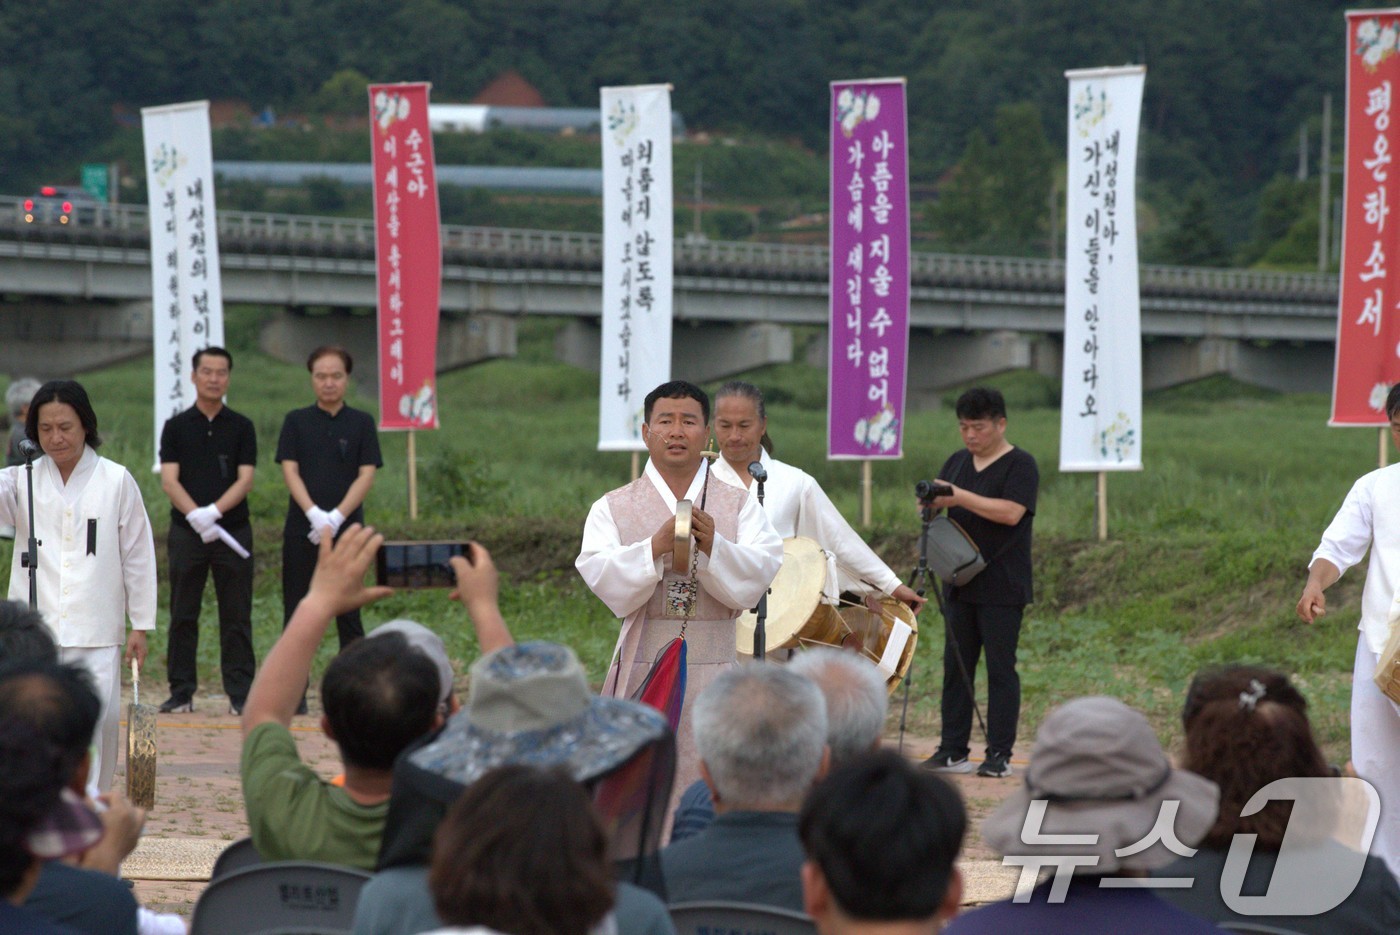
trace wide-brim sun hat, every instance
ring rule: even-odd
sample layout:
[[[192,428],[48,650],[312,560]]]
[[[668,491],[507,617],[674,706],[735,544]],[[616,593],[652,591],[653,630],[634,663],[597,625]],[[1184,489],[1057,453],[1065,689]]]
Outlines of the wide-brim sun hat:
[[[643,748],[667,735],[669,728],[662,713],[640,703],[591,694],[581,662],[569,647],[547,642],[529,642],[506,647],[480,658],[473,664],[467,705],[452,717],[437,738],[409,755],[412,765],[467,786],[495,766],[510,764],[563,767],[576,781],[585,782],[612,772]]]
[[[1215,783],[1189,771],[1173,768],[1145,716],[1115,698],[1098,696],[1075,699],[1051,711],[1040,726],[1022,785],[981,823],[983,842],[1003,856],[1096,857],[1094,865],[1074,868],[1092,874],[1155,869],[1187,855],[1172,847],[1193,848],[1213,826],[1218,814],[1219,790]],[[1175,809],[1169,832],[1175,836],[1171,846],[1155,832],[1160,816]],[[1035,838],[1069,835],[1093,835],[1093,843],[1044,843]],[[1027,822],[1034,803],[1043,802],[1043,814]]]

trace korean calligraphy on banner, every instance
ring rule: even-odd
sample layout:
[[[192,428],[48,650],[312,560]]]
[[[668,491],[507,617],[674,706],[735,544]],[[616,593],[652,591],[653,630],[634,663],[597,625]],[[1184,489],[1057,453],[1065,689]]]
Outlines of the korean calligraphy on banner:
[[[160,434],[166,420],[195,403],[194,387],[190,379],[193,355],[206,346],[224,344],[223,313],[208,101],[197,101],[142,109],[145,166],[147,178],[151,261],[154,382],[154,448],[158,454]]]
[[[906,386],[911,253],[908,184],[906,88],[904,78],[832,82],[831,90],[828,458],[901,458]]]
[[[671,353],[673,252],[671,109],[669,85],[601,88],[603,188],[603,267],[599,450],[644,450],[641,433],[644,395],[671,378]]]
[[[1400,8],[1380,11],[1350,11],[1347,15],[1346,144],[1341,272],[1331,425],[1385,425],[1388,421],[1383,407],[1390,387],[1400,380],[1400,290],[1388,287],[1388,259],[1400,257],[1400,236],[1389,216],[1393,211],[1392,181],[1400,178],[1393,164],[1398,114],[1393,112],[1392,94],[1400,88],[1400,57],[1396,34],[1400,34]]]
[[[1142,381],[1139,278],[1135,200],[1137,142],[1145,66],[1067,71],[1069,94],[1065,260],[1065,326],[1064,333],[1060,471],[1116,471],[1141,469],[1142,423],[1141,411]]]
[[[436,395],[436,356],[440,312],[441,262],[439,209],[432,142],[428,118],[429,83],[369,85],[376,251],[379,394],[380,430],[436,429],[439,425]]]

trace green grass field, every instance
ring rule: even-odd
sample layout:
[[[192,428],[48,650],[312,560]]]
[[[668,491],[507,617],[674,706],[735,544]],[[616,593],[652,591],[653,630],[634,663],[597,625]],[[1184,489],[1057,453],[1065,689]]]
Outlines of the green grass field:
[[[1272,664],[1295,674],[1311,700],[1318,734],[1333,759],[1346,760],[1350,676],[1363,573],[1348,574],[1328,595],[1332,614],[1310,629],[1292,614],[1312,549],[1354,479],[1377,465],[1376,431],[1328,429],[1328,401],[1323,396],[1267,394],[1217,379],[1147,397],[1143,422],[1145,471],[1109,476],[1109,540],[1094,538],[1094,475],[1058,472],[1059,414],[1054,383],[1024,372],[986,381],[1004,390],[1010,410],[1008,438],[1038,457],[1042,478],[1034,547],[1037,599],[1027,612],[1020,653],[1023,682],[1022,755],[1047,707],[1080,694],[1108,692],[1146,711],[1168,743],[1177,739],[1176,714],[1184,687],[1198,666],[1232,660]],[[439,387],[442,430],[417,435],[420,519],[409,521],[404,434],[381,435],[385,464],[367,504],[368,520],[392,538],[480,538],[503,568],[502,608],[519,638],[550,638],[573,645],[596,682],[601,680],[618,626],[571,568],[586,511],[593,499],[630,478],[630,455],[596,452],[597,376],[550,360],[553,321],[522,321],[519,357],[442,375]],[[256,538],[255,646],[261,660],[281,630],[280,539],[287,498],[273,454],[282,416],[313,399],[305,369],[275,361],[255,350],[260,311],[240,307],[227,313],[228,342],[237,357],[228,401],[256,423],[260,452],[252,503]],[[814,474],[850,520],[859,517],[859,464],[825,461],[825,374],[815,368],[784,364],[744,375],[766,389],[777,454]],[[902,461],[876,463],[871,542],[896,571],[905,576],[915,566],[918,526],[912,491],[959,444],[954,417],[946,408],[909,414]],[[154,473],[149,359],[79,376],[92,395],[106,442],[102,452],[129,467],[142,485],[163,570],[169,509]],[[464,612],[440,591],[403,592],[365,611],[368,626],[398,616],[412,616],[440,630],[462,672],[477,653]],[[914,734],[936,734],[942,624],[931,604],[920,620],[925,633],[916,657],[908,719]],[[215,612],[209,586],[200,649],[201,686],[219,693]],[[162,577],[161,612],[149,679],[163,687],[167,595]],[[372,398],[353,389],[355,405],[373,410]],[[324,644],[317,668],[334,652],[333,634]],[[0,551],[8,568],[10,543]]]

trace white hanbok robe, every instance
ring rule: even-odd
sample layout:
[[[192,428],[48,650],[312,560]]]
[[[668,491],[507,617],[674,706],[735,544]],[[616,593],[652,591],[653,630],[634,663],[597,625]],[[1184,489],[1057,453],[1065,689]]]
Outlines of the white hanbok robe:
[[[800,469],[775,459],[761,449],[760,460],[769,475],[764,487],[764,509],[777,532],[784,539],[800,536],[812,539],[832,556],[835,574],[829,571],[826,592],[829,601],[834,602],[841,591],[851,591],[862,595],[877,593],[891,596],[902,581],[846,521],[815,479]],[[740,487],[745,485],[735,470],[721,458],[714,465],[714,477]],[[758,484],[752,482],[747,488],[752,499],[757,502]]]
[[[38,552],[37,603],[65,661],[79,661],[92,672],[102,704],[91,773],[102,791],[109,789],[117,758],[120,713],[120,658],[126,639],[126,618],[134,630],[154,630],[157,604],[156,559],[151,526],[138,485],[125,468],[86,447],[66,484],[50,458],[41,456],[33,465],[36,536],[41,543]],[[28,603],[29,571],[21,564],[29,536],[27,486],[23,466],[0,469],[0,521],[17,527],[8,594],[9,599]]]
[[[699,607],[712,609],[686,622],[688,667],[686,692],[677,737],[677,771],[674,798],[700,775],[689,722],[692,704],[701,689],[736,661],[735,617],[754,606],[776,574],[782,560],[782,542],[757,502],[713,476],[709,488],[709,509],[716,521],[716,535],[710,555],[696,555],[696,577],[700,590]],[[652,663],[656,652],[679,633],[682,620],[655,615],[656,599],[670,573],[670,555],[652,558],[650,536],[675,511],[678,500],[649,459],[640,483],[650,485],[658,496],[654,525],[640,538],[625,542],[608,498],[631,492],[652,493],[635,483],[597,500],[590,509],[576,566],[589,587],[623,623],[602,693],[625,698],[634,692]],[[699,507],[706,473],[702,463],[685,496]],[[720,501],[729,503],[735,515],[726,516],[715,512]],[[731,539],[722,532],[727,525],[735,531]]]
[[[1357,480],[1325,532],[1309,564],[1324,558],[1344,573],[1370,554],[1362,598],[1358,645],[1354,666],[1351,711],[1352,764],[1359,776],[1373,784],[1381,799],[1381,813],[1371,851],[1386,860],[1391,872],[1400,877],[1400,709],[1383,694],[1372,678],[1389,634],[1389,612],[1400,581],[1400,510],[1400,464],[1372,471]]]

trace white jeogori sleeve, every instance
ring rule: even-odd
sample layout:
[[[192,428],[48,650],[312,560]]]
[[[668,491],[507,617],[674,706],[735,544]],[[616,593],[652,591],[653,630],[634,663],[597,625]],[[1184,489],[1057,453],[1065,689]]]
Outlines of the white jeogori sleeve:
[[[737,542],[731,542],[716,534],[711,556],[700,555],[697,561],[697,578],[706,591],[728,607],[739,610],[751,609],[771,583],[782,563],[783,553],[782,541],[755,498],[747,497],[739,513]]]
[[[891,570],[848,523],[815,480],[804,475],[805,482],[802,486],[798,526],[799,534],[813,538],[836,557],[839,571],[857,581],[864,582],[889,596],[901,582],[897,575]]]
[[[593,503],[586,521],[580,553],[574,564],[588,586],[619,618],[627,616],[646,604],[662,577],[662,563],[651,556],[650,538],[629,544],[623,544],[605,496]]]
[[[156,558],[152,530],[139,488],[130,473],[122,471],[121,512],[118,527],[119,545],[127,605],[126,610],[134,630],[155,630],[157,598]]]
[[[1372,475],[1368,474],[1356,481],[1339,510],[1324,532],[1320,543],[1309,562],[1309,566],[1319,558],[1327,560],[1343,573],[1356,564],[1365,556],[1372,543],[1373,524],[1372,511]]]

